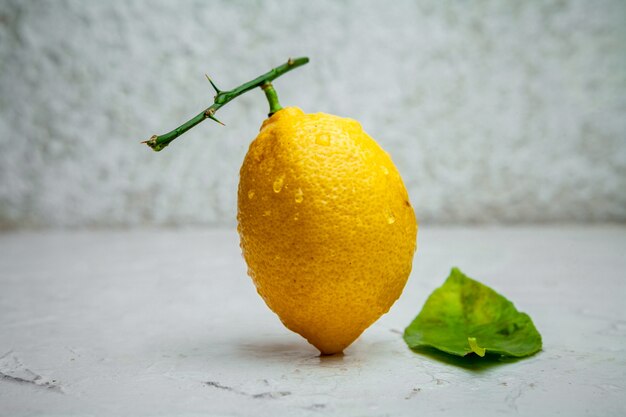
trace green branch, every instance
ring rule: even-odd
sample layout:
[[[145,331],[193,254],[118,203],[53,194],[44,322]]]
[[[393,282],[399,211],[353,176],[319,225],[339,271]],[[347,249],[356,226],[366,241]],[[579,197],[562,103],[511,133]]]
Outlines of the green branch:
[[[310,60],[306,57],[301,58],[290,59],[284,64],[279,66],[260,76],[230,91],[221,91],[207,75],[209,81],[216,92],[214,99],[214,103],[209,107],[191,119],[175,129],[163,135],[153,135],[149,140],[141,142],[146,144],[155,151],[159,151],[166,147],[174,140],[186,132],[206,119],[209,118],[223,125],[223,123],[216,119],[214,115],[220,108],[240,95],[258,87],[262,87],[270,106],[269,116],[282,108],[279,103],[277,94],[271,83],[275,79],[293,69],[306,64]]]

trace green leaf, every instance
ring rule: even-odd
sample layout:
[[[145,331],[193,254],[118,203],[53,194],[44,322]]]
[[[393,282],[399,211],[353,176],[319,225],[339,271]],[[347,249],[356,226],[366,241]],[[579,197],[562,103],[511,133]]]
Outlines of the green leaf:
[[[411,349],[432,348],[454,355],[465,356],[473,352],[482,357],[487,353],[513,357],[522,357],[531,355],[541,350],[542,346],[541,336],[528,315],[518,311],[510,301],[490,288],[466,276],[457,268],[453,268],[445,283],[431,294],[418,316],[404,331],[404,340]]]

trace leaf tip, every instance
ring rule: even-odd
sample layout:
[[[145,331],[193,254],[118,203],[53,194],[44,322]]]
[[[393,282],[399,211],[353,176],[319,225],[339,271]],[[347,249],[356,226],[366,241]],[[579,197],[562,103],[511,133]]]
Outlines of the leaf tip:
[[[486,351],[486,349],[479,346],[475,337],[468,337],[468,342],[471,350],[479,356],[484,358]]]

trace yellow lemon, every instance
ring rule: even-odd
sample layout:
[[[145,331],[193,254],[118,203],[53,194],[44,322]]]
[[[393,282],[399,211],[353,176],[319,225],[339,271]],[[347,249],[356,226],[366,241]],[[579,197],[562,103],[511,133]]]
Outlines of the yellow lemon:
[[[412,260],[416,247],[417,222],[403,182],[389,155],[369,136],[355,120],[322,113],[306,114],[293,106],[278,111],[264,122],[259,134],[251,144],[241,168],[238,195],[238,226],[243,254],[248,266],[248,271],[260,295],[288,329],[300,334],[324,354],[340,353],[367,328],[389,309],[402,292],[412,267]]]

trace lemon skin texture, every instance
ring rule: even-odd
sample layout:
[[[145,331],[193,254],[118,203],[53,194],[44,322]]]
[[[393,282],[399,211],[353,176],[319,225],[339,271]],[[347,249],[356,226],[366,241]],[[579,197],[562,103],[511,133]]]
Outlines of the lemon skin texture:
[[[417,222],[403,182],[389,155],[365,132],[357,121],[322,113],[306,114],[296,107],[287,107],[277,112],[264,122],[257,137],[251,144],[241,168],[238,195],[238,229],[242,251],[248,266],[248,272],[265,303],[276,313],[287,328],[301,335],[324,354],[340,353],[367,328],[389,309],[401,293],[409,276],[416,247]]]

